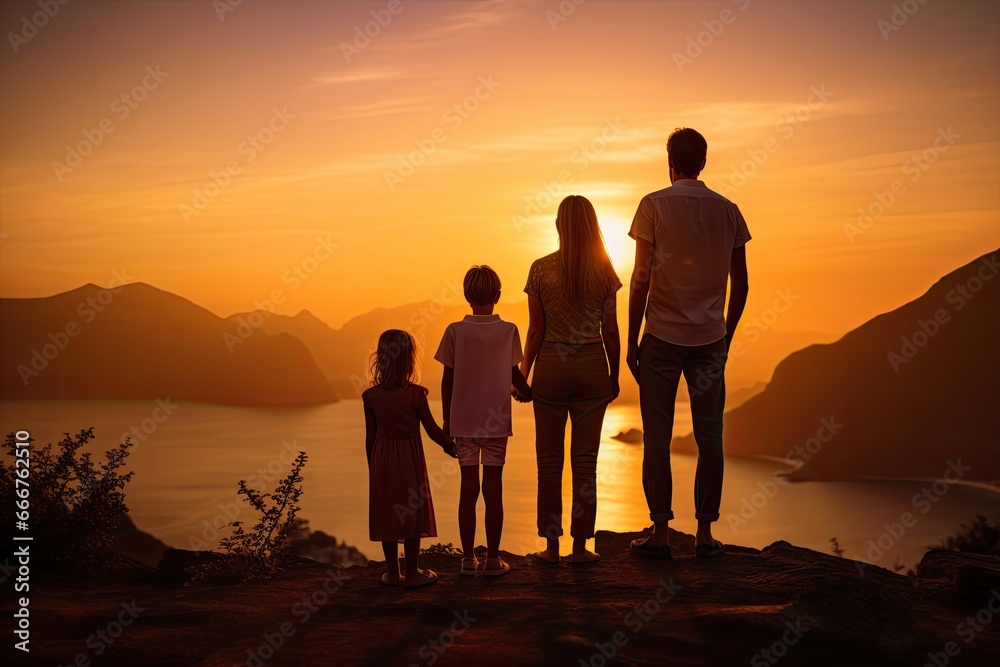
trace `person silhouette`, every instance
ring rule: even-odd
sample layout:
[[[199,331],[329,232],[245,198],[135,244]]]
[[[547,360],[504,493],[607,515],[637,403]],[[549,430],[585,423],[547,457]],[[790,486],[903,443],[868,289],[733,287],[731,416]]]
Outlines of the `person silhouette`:
[[[724,375],[729,347],[744,309],[749,289],[745,245],[752,238],[738,206],[706,186],[698,177],[707,162],[707,142],[700,132],[683,127],[671,134],[666,145],[671,186],[642,197],[629,233],[636,243],[636,257],[630,288],[626,363],[639,386],[644,448],[642,483],[653,526],[652,534],[632,542],[631,551],[640,556],[671,558],[667,523],[673,519],[670,453],[675,400],[680,377],[683,373],[689,389],[694,433],[699,453],[695,479],[696,556],[705,557],[720,556],[724,545],[712,536],[712,523],[719,519],[724,467],[723,451]],[[731,285],[728,306],[724,311],[728,281]],[[638,334],[645,318],[642,342]]]
[[[567,196],[559,206],[556,222],[560,249],[533,262],[525,288],[529,301],[529,325],[521,371],[527,378],[534,364],[533,390],[538,474],[537,526],[539,536],[547,539],[546,549],[533,555],[545,563],[559,563],[559,538],[562,534],[562,476],[565,454],[565,428],[568,417],[571,422],[570,455],[573,485],[570,534],[573,538],[573,550],[568,560],[576,565],[599,561],[599,555],[585,548],[588,540],[594,537],[597,498],[596,469],[602,427],[607,405],[619,395],[620,343],[615,295],[622,286],[609,257],[592,203],[583,196]]]

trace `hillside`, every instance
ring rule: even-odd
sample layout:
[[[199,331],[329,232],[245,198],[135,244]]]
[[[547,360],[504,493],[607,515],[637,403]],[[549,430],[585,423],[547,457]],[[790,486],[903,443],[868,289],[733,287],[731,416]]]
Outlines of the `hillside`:
[[[140,282],[108,290],[91,284],[47,298],[0,299],[0,392],[4,399],[113,398],[165,398],[234,405],[310,405],[337,401],[335,394],[302,342],[287,334],[269,335],[261,331],[239,332],[231,323],[183,298]]]
[[[874,318],[832,344],[814,345],[790,356],[778,366],[766,390],[727,414],[725,425],[725,452],[731,456],[765,455],[795,458],[804,465],[792,476],[796,479],[853,479],[899,477],[941,478],[952,461],[968,467],[963,480],[1000,480],[1000,436],[993,411],[1000,402],[1000,350],[996,344],[1000,325],[1000,285],[996,251],[976,259],[946,275],[915,301]],[[678,451],[695,451],[692,437],[676,439]]]

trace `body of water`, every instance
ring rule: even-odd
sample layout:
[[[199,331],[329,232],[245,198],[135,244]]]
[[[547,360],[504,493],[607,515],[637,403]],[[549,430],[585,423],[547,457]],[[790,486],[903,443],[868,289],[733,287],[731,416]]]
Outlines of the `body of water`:
[[[113,448],[126,433],[135,432],[128,468],[137,473],[127,488],[127,503],[138,526],[177,548],[204,548],[217,545],[221,525],[237,517],[252,523],[257,518],[237,499],[238,480],[270,489],[287,473],[298,450],[308,452],[301,515],[317,528],[349,542],[370,557],[380,557],[380,547],[368,541],[368,483],[364,444],[364,422],[360,400],[306,409],[240,408],[171,401],[85,401],[8,402],[0,406],[0,423],[4,434],[27,428],[40,446],[59,439],[64,432],[95,426],[95,452]],[[890,567],[895,559],[912,567],[927,548],[978,514],[1000,517],[1000,495],[991,489],[924,481],[812,482],[785,484],[774,481],[781,464],[758,459],[727,459],[722,514],[715,536],[727,543],[761,548],[779,539],[827,553],[835,536],[848,556]],[[613,440],[614,433],[642,426],[637,405],[612,405],[606,418],[598,467],[598,529],[626,531],[639,529],[650,524],[641,485],[642,446]],[[531,406],[514,404],[514,436],[510,439],[504,477],[505,521],[502,548],[515,553],[535,551],[544,544],[535,531],[536,474]],[[424,437],[439,536],[426,541],[458,543],[457,506],[460,476],[457,465]],[[694,533],[693,482],[696,456],[674,455],[674,529]],[[678,404],[676,434],[688,433],[691,425],[687,404]],[[568,455],[563,504],[570,506]],[[481,520],[477,544],[486,543]],[[432,401],[434,413],[440,415],[440,404]],[[942,460],[942,476],[949,465]]]

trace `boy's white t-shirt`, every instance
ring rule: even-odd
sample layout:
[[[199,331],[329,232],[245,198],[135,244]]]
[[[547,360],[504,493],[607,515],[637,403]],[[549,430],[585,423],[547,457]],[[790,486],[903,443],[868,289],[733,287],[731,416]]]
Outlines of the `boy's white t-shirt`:
[[[477,438],[494,438],[511,436],[511,369],[524,358],[517,326],[495,315],[466,315],[462,321],[448,325],[434,358],[454,371],[454,377],[450,415],[450,435],[454,437]]]
[[[683,346],[698,346],[715,342],[726,335],[725,300],[733,250],[752,239],[747,225],[738,207],[726,198],[706,187],[702,181],[694,179],[679,179],[671,187],[649,194],[640,201],[629,235],[653,243],[654,251],[650,290],[645,315],[645,332],[667,342]]]

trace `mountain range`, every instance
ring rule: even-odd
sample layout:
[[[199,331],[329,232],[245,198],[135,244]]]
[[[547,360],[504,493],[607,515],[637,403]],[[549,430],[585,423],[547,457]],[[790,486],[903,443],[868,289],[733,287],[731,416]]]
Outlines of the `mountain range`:
[[[310,405],[337,401],[337,396],[316,365],[306,345],[289,334],[268,335],[258,332],[241,339],[229,322],[183,298],[140,282],[104,289],[92,284],[47,298],[0,298],[0,394],[5,399],[50,399],[175,398],[210,403],[244,405]]]
[[[234,327],[252,322],[259,323],[259,330],[268,334],[290,334],[303,341],[312,352],[317,364],[340,397],[355,398],[367,387],[366,375],[370,357],[381,331],[392,328],[403,328],[413,333],[418,344],[421,382],[430,390],[432,397],[439,396],[442,366],[432,358],[448,324],[462,319],[469,311],[466,304],[423,301],[390,308],[378,308],[350,320],[338,329],[331,328],[307,310],[291,316],[255,311],[237,314],[228,318]],[[736,405],[761,391],[779,361],[794,351],[814,342],[832,340],[834,335],[815,332],[790,332],[774,329],[745,329],[735,339],[742,342],[741,353],[733,358],[727,366],[727,382],[730,405]],[[495,312],[518,326],[523,341],[527,326],[527,303],[522,301],[513,304],[499,303]],[[638,402],[638,388],[622,369],[620,401]],[[687,401],[686,385],[682,383],[677,400]]]
[[[960,468],[963,480],[1000,480],[999,436],[990,407],[1000,405],[1000,353],[995,342],[1000,325],[1000,280],[996,280],[998,252],[994,250],[945,275],[916,300],[874,318],[835,341],[815,343],[833,336],[742,329],[736,340],[744,351],[727,366],[730,411],[726,414],[725,445],[727,455],[778,457],[794,465],[794,480],[955,476]],[[415,333],[422,358],[422,382],[437,395],[442,367],[432,358],[446,325],[466,315],[466,304],[429,301],[373,310],[334,329],[306,310],[292,317],[256,311],[223,318],[179,296],[140,282],[112,288],[89,285],[47,298],[0,298],[0,396],[5,399],[160,398],[249,406],[316,405],[359,396],[367,385],[367,366],[378,335],[387,328],[403,328]],[[524,301],[498,306],[497,313],[526,330]],[[675,451],[696,452],[693,436],[674,439]],[[635,383],[623,376],[623,401],[636,399]]]
[[[998,251],[992,251],[947,274],[916,299],[892,311],[879,315],[832,343],[813,345],[794,353],[779,364],[765,390],[725,415],[724,445],[727,456],[761,455],[784,458],[797,467],[791,478],[801,480],[912,477],[1000,481],[1000,434],[993,411],[1000,405],[1000,285]],[[692,435],[674,439],[675,451],[696,452]]]

